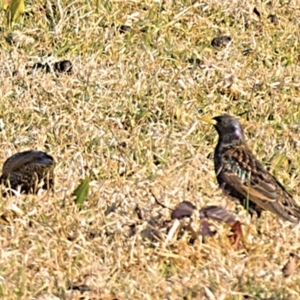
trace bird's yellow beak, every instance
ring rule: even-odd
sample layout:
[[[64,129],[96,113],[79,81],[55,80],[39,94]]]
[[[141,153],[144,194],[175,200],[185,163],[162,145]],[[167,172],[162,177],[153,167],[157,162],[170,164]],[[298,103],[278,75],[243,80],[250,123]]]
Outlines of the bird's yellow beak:
[[[199,120],[205,122],[209,124],[215,125],[217,124],[216,120],[213,119],[208,116],[203,116],[199,118]]]

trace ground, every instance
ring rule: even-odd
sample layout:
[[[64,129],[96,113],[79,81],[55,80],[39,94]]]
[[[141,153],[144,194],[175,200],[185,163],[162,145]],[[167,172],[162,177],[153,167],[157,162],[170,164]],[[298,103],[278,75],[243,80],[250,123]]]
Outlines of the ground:
[[[218,187],[213,168],[213,151],[217,141],[217,134],[213,128],[199,121],[201,115],[215,116],[225,112],[237,116],[244,127],[249,146],[266,167],[291,191],[298,203],[300,154],[299,149],[300,107],[299,3],[295,1],[140,1],[48,1],[46,5],[40,0],[26,2],[25,17],[16,23],[11,34],[3,16],[1,31],[0,105],[1,129],[0,161],[19,151],[34,149],[46,151],[56,159],[56,179],[54,192],[40,191],[38,195],[6,197],[1,200],[0,277],[0,295],[2,299],[214,299],[238,300],[245,299],[300,299],[300,272],[284,277],[282,271],[291,253],[297,254],[300,248],[299,227],[282,221],[269,213],[264,213],[258,224],[251,224],[248,213],[224,196]],[[188,233],[166,242],[166,230],[161,228],[163,221],[170,219],[170,211],[155,203],[151,190],[164,205],[173,208],[181,201],[188,200],[200,207],[211,204],[223,206],[236,214],[241,222],[247,243],[236,250],[229,244],[229,226],[216,223],[218,235],[191,243]],[[36,63],[53,63],[65,59],[71,60],[74,73],[58,75],[28,68]],[[89,195],[81,210],[74,202],[73,191],[87,175],[91,176]],[[224,47],[216,48],[211,45],[212,39],[221,35],[231,36],[231,41]],[[137,204],[143,212],[143,220],[139,219],[135,211]],[[128,25],[127,31],[120,25]]]

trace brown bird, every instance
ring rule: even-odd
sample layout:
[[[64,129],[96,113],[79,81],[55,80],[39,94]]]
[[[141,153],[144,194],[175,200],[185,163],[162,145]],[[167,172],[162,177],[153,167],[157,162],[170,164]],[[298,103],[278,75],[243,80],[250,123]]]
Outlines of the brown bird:
[[[219,137],[218,143],[215,150],[214,157],[215,170],[218,182],[223,191],[230,196],[238,200],[249,211],[252,216],[255,212],[259,216],[263,210],[270,211],[283,219],[294,223],[298,223],[300,218],[300,208],[291,195],[277,179],[269,173],[255,157],[246,144],[242,127],[237,119],[229,115],[224,114],[213,118],[203,116],[200,120],[213,124],[218,133]]]
[[[30,150],[28,151],[20,152],[15,154],[7,159],[4,164],[2,170],[2,174],[0,178],[0,182],[4,184],[5,186],[15,190],[17,190],[19,186],[21,190],[25,194],[37,192],[38,186],[43,180],[44,183],[42,188],[48,189],[49,188],[53,188],[54,182],[54,170],[55,162],[53,157],[41,151],[36,151]]]

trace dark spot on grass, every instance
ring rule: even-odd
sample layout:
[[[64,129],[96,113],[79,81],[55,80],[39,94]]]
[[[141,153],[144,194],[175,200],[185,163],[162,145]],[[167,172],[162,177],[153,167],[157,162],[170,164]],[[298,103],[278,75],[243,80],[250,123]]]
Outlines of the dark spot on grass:
[[[216,48],[225,48],[227,45],[232,39],[230,36],[220,36],[215,38],[211,41],[211,45]]]
[[[279,22],[277,16],[275,14],[271,14],[267,17],[270,22],[277,26],[278,24],[279,26]]]

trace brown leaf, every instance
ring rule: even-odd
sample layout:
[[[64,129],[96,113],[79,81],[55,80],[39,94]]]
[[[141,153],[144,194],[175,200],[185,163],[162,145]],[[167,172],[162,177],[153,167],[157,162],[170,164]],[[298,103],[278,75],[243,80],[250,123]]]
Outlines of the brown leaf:
[[[217,233],[216,230],[212,230],[210,227],[210,223],[205,220],[203,222],[202,220],[201,227],[201,232],[202,236],[213,236]]]
[[[227,211],[227,210],[220,206],[216,206],[212,205],[211,206],[207,206],[200,209],[200,218],[209,218],[220,222],[224,222],[228,224],[230,224],[236,221],[236,219],[235,215],[232,214]]]
[[[232,235],[230,237],[231,243],[233,248],[237,250],[238,248],[239,250],[240,242],[240,241],[242,237],[242,232],[241,223],[238,221],[237,221],[232,224],[231,229]]]
[[[196,209],[196,208],[191,202],[187,201],[182,201],[184,202],[179,203],[179,205],[173,210],[171,215],[171,219],[181,219],[185,217],[191,217],[194,209]]]

